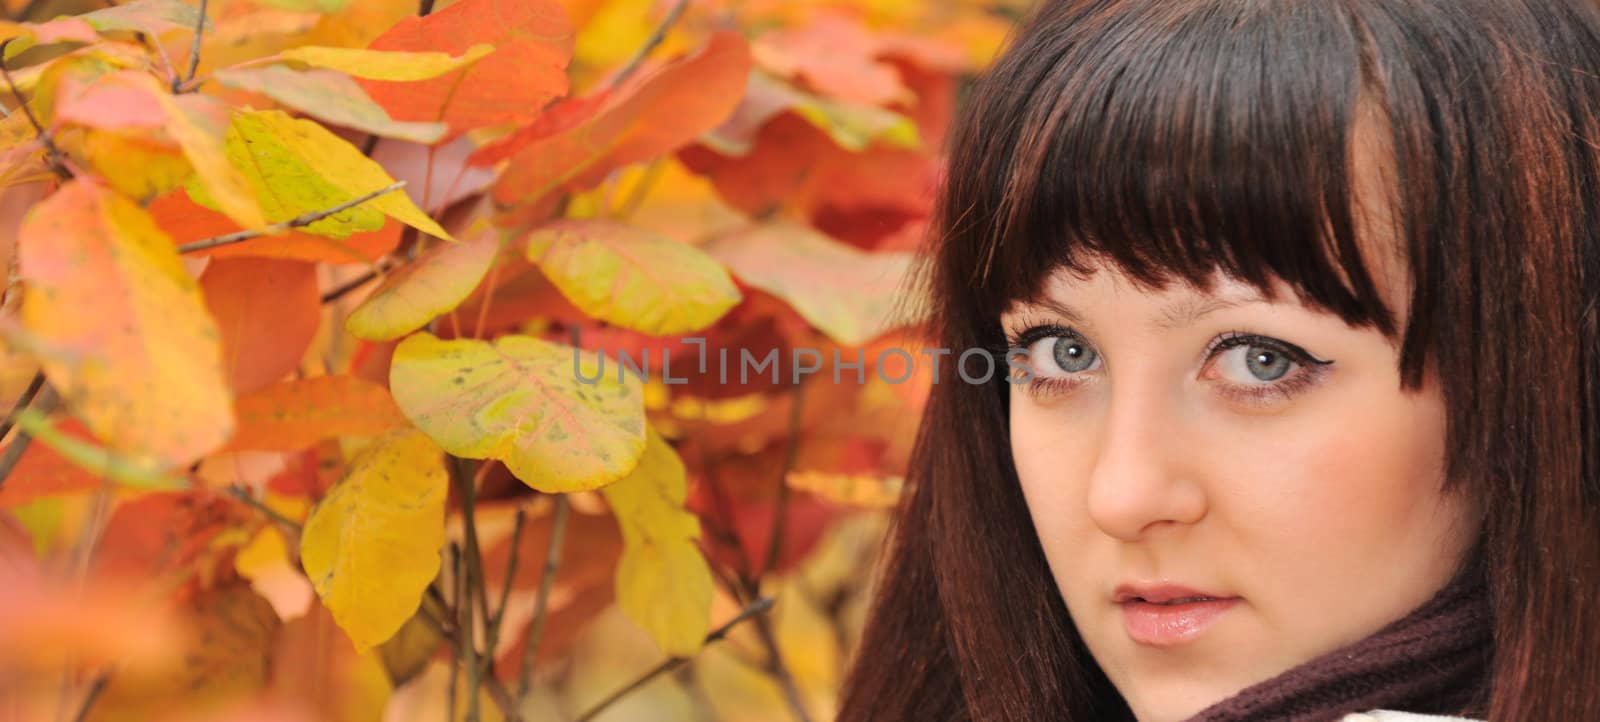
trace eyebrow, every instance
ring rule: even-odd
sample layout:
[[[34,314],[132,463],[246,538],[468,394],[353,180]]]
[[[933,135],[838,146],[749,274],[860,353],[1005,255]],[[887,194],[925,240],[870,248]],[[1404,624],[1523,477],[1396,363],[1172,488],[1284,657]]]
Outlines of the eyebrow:
[[[1168,330],[1190,326],[1205,316],[1220,311],[1267,300],[1258,290],[1251,293],[1227,297],[1207,296],[1197,296],[1178,301],[1165,307],[1151,323],[1152,328]],[[1074,325],[1089,326],[1083,316],[1069,305],[1052,297],[1044,297],[1027,304],[1056,314]]]

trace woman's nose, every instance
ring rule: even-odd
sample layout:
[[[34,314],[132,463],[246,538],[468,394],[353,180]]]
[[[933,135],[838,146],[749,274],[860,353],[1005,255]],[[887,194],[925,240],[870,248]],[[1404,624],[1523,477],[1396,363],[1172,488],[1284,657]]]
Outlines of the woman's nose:
[[[1094,462],[1088,480],[1086,506],[1089,516],[1106,534],[1124,541],[1136,541],[1159,528],[1194,524],[1206,515],[1207,502],[1203,481],[1195,476],[1200,466],[1190,456],[1189,441],[1197,430],[1189,427],[1181,416],[1166,406],[1161,394],[1129,388],[1127,393],[1112,392],[1100,430]]]

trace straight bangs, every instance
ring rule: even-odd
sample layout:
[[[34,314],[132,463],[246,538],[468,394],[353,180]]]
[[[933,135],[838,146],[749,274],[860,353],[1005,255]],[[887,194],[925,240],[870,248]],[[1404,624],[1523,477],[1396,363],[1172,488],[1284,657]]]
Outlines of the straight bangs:
[[[1120,270],[1140,284],[1157,289],[1175,280],[1205,290],[1218,272],[1253,285],[1271,298],[1273,278],[1287,282],[1308,305],[1332,312],[1353,325],[1371,325],[1390,335],[1397,330],[1358,251],[1352,208],[1355,166],[1350,138],[1373,64],[1354,20],[1339,2],[1301,1],[1224,3],[1168,0],[1130,3],[1070,2],[1044,4],[1040,13],[1080,17],[1041,18],[1028,27],[1050,31],[1021,35],[994,71],[1009,82],[979,89],[968,109],[967,135],[953,146],[952,168],[980,168],[979,173],[949,180],[943,202],[949,246],[942,250],[952,273],[965,268],[974,297],[961,304],[993,319],[1013,301],[1035,299],[1050,272],[1063,268],[1083,274],[1102,264]]]

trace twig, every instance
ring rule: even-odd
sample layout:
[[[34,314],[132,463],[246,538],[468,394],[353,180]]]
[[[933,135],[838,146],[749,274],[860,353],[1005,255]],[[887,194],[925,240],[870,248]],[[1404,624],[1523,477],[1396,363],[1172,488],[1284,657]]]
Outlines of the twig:
[[[777,566],[785,531],[789,493],[787,477],[795,462],[798,450],[804,385],[796,383],[794,387],[789,422],[789,436],[784,458],[777,483],[777,497],[775,502],[772,532],[765,561],[760,573],[765,574],[771,573]]]
[[[526,510],[519,507],[515,516],[504,582],[490,624],[491,636],[497,639],[501,623],[508,604],[510,592],[513,586],[514,578],[519,565],[520,541],[525,527],[526,517]],[[490,644],[491,650],[497,645]]]
[[[475,523],[475,484],[473,479],[463,472],[466,460],[452,456],[453,469],[451,475],[457,486],[462,508],[465,544],[463,564],[464,583],[460,587],[462,595],[455,600],[461,621],[458,628],[458,638],[467,677],[467,721],[474,722],[480,720],[479,699],[481,670],[474,644],[475,628],[473,621],[473,597],[475,593],[481,600],[484,595],[482,568],[478,550]],[[493,649],[484,652],[492,657]]]
[[[548,610],[548,600],[560,560],[569,508],[569,500],[565,494],[556,495],[550,537],[536,601],[534,618],[528,627],[517,689],[517,700],[526,699],[530,689],[537,648],[540,641]]]
[[[259,512],[273,521],[293,531],[298,532],[303,528],[301,524],[272,509],[256,498],[245,488],[237,484],[233,484],[226,488],[226,493]]]
[[[456,717],[458,680],[460,669],[464,665],[470,646],[470,632],[463,634],[459,608],[465,606],[461,602],[464,595],[465,585],[462,570],[460,545],[452,541],[449,546],[449,555],[454,591],[453,595],[457,605],[456,630],[457,654],[452,656],[449,672],[449,682],[447,698],[447,715],[446,722],[454,722]]]
[[[638,678],[611,694],[578,717],[574,722],[588,722],[614,703],[633,691],[647,684],[659,675],[672,671],[688,661],[690,657],[670,657]],[[761,597],[745,607],[737,616],[711,632],[706,636],[704,643],[708,645],[724,638],[733,627],[750,618],[768,611],[774,602],[770,597]]]
[[[92,707],[109,682],[110,672],[106,671],[99,674],[92,680],[77,713],[74,717],[74,722],[84,722],[88,717]]]
[[[782,658],[776,638],[766,617],[762,617],[755,620],[756,629],[768,656],[766,672],[778,682],[797,722],[811,722],[806,711],[797,686]]]
[[[406,185],[406,181],[398,181],[388,186],[327,209],[305,213],[292,219],[272,224],[262,228],[245,230],[180,245],[177,250],[181,254],[193,252],[244,241],[263,236],[281,233],[313,223],[387,193],[400,189]]]
[[[207,0],[199,0],[196,25],[194,30],[191,51],[186,76],[181,84],[175,81],[172,87],[172,93],[179,93],[182,86],[194,79],[199,65],[203,35],[203,30],[206,23]]]
[[[0,487],[3,487],[6,480],[17,465],[33,438],[25,429],[21,429],[0,455]],[[34,409],[43,415],[47,415],[59,404],[59,397],[53,386],[45,385],[37,393],[33,401]]]
[[[419,16],[427,16],[431,14],[434,8],[435,0],[422,0],[419,7]]]
[[[22,22],[27,20],[46,0],[28,0],[30,1],[11,18],[15,21]]]
[[[17,37],[12,37],[0,42],[0,73],[16,101],[35,131],[40,142],[45,149],[50,167],[63,180],[69,180],[74,176],[62,161],[62,155],[47,132],[33,112],[17,87],[4,62],[6,49]]]
[[[40,371],[33,376],[28,385],[7,413],[3,421],[0,421],[0,440],[4,439],[14,425],[20,412],[31,403],[44,384],[44,374]]]
[[[322,304],[331,303],[354,291],[364,285],[376,279],[389,270],[395,265],[391,258],[387,257],[381,260],[371,269],[359,276],[343,283],[323,294],[320,300]]]
[[[687,0],[677,0],[662,21],[612,80],[610,84],[612,88],[619,87],[634,73],[638,70],[646,56],[662,42],[670,28],[677,21],[684,11],[687,5]]]

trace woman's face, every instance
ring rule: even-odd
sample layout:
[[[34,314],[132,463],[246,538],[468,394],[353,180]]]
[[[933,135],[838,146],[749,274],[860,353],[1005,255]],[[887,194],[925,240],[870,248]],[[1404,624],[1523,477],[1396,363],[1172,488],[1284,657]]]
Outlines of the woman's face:
[[[1042,301],[1015,305],[1001,319],[1036,381],[1010,386],[1010,432],[1015,464],[1039,539],[1073,622],[1103,670],[1143,722],[1182,719],[1257,682],[1370,634],[1421,604],[1447,581],[1475,536],[1476,509],[1454,496],[1441,496],[1445,409],[1437,383],[1430,376],[1420,392],[1401,390],[1396,346],[1379,331],[1348,326],[1336,316],[1301,305],[1286,286],[1269,302],[1247,285],[1222,279],[1207,293],[1175,283],[1160,291],[1140,289],[1114,270],[1103,268],[1086,278],[1061,272],[1051,277]],[[1390,275],[1378,279],[1403,320],[1405,297]],[[1220,600],[1154,604],[1195,595]]]

